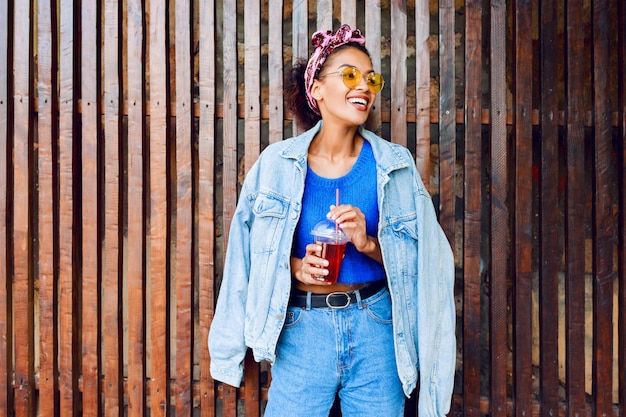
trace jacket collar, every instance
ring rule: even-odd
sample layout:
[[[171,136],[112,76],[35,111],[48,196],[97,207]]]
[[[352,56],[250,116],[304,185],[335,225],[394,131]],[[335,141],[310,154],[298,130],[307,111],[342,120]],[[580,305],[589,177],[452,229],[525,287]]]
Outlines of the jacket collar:
[[[406,159],[406,155],[401,152],[404,148],[392,144],[386,140],[379,137],[372,132],[361,126],[359,128],[359,134],[370,143],[378,168],[382,173],[387,174],[395,170],[408,167],[409,165]],[[321,119],[315,126],[296,137],[281,151],[281,156],[288,159],[294,159],[296,163],[302,170],[306,169],[308,149],[312,140],[322,127]]]

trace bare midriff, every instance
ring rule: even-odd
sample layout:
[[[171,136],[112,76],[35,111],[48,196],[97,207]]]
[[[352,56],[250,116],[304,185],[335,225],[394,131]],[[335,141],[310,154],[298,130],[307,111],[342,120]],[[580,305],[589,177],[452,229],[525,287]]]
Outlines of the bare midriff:
[[[301,282],[293,280],[293,284],[294,288],[305,292],[309,292],[321,294],[328,294],[334,292],[347,292],[363,288],[364,286],[363,284],[349,285],[350,284],[337,283],[329,285],[315,285],[305,284]]]

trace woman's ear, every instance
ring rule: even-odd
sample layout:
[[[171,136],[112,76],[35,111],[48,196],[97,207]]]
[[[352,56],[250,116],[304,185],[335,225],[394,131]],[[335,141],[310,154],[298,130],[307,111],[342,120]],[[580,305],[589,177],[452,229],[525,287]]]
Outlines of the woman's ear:
[[[316,101],[320,101],[322,98],[321,86],[318,80],[316,79],[315,79],[312,86],[311,87],[311,95]]]

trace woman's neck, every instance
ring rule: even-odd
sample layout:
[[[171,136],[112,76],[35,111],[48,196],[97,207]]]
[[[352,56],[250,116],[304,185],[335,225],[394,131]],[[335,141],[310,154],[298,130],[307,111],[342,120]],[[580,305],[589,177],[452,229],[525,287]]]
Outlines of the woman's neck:
[[[363,142],[363,138],[357,134],[357,128],[343,130],[323,127],[310,144],[308,152],[308,163],[310,168],[318,175],[328,178],[337,178],[345,175],[349,172],[359,156]]]
[[[333,159],[351,158],[358,155],[360,151],[363,139],[357,133],[358,127],[340,127],[323,125],[321,130],[317,133],[309,148],[309,155],[313,155]]]

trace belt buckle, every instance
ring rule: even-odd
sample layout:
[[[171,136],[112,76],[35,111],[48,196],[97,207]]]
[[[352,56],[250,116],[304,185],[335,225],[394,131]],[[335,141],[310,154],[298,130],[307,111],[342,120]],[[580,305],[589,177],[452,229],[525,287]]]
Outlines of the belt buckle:
[[[348,307],[351,301],[351,298],[349,294],[345,292],[332,292],[328,294],[327,294],[325,299],[326,303],[327,306],[332,309],[342,309]],[[330,297],[335,295],[342,295],[346,297],[346,301],[345,305],[338,305],[340,306],[331,305],[330,301]]]

